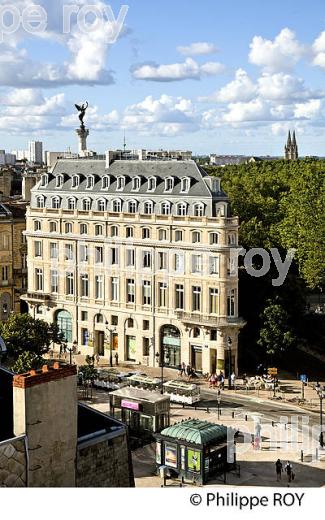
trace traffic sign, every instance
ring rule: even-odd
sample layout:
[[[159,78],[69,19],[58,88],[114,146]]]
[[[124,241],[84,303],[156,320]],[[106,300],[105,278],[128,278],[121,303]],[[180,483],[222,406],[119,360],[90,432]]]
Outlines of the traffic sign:
[[[268,374],[271,375],[277,375],[278,371],[278,369],[274,367],[275,368],[268,368]]]

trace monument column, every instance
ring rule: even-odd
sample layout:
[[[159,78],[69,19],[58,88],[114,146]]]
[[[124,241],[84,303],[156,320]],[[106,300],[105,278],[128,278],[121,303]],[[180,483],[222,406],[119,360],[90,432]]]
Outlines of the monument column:
[[[83,126],[79,127],[81,128],[76,129],[76,132],[78,136],[79,140],[78,152],[81,157],[86,155],[87,153],[87,138],[89,135],[89,130],[87,129]]]

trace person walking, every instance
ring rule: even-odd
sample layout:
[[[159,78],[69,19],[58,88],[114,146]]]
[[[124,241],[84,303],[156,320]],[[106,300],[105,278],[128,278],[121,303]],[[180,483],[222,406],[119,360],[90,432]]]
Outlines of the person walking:
[[[232,372],[231,375],[230,380],[231,378],[231,385],[232,389],[235,389],[236,376],[234,372]]]
[[[96,352],[96,362],[97,368],[99,365],[100,357],[98,352],[97,354]]]
[[[293,479],[293,469],[291,464],[290,461],[287,461],[287,462],[284,469],[285,469],[287,475],[288,483],[290,483]]]
[[[186,366],[184,360],[181,364],[181,368],[180,373],[181,377],[186,374]]]
[[[276,472],[277,481],[281,480],[283,468],[283,465],[280,459],[277,459],[276,464],[275,462]]]
[[[115,355],[115,361],[117,367],[118,365],[118,359],[119,361],[118,356],[118,352],[116,352]]]

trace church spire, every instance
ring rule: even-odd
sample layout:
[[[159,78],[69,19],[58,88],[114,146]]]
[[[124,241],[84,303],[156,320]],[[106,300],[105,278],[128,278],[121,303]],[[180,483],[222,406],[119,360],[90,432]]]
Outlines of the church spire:
[[[291,138],[291,136],[290,129],[288,133],[287,146],[290,147],[292,143]]]
[[[289,129],[287,142],[284,149],[285,149],[285,159],[288,160],[294,160],[298,159],[298,146],[297,146],[295,130],[294,130],[292,134],[292,139],[291,137],[291,133]]]

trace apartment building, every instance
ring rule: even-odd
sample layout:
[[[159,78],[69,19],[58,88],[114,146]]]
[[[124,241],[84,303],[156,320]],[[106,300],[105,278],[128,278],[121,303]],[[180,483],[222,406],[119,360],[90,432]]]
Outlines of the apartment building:
[[[26,239],[23,233],[26,227],[25,215],[26,209],[26,205],[21,203],[14,203],[10,202],[0,202],[0,321],[6,320],[11,311],[20,312],[21,308],[20,296],[27,291],[27,250]]]
[[[111,161],[109,154],[106,160],[59,160],[50,172],[42,175],[40,182],[31,191],[31,203],[27,213],[28,271],[28,293],[25,298],[33,315],[49,322],[57,321],[68,344],[76,346],[83,354],[111,356],[117,352],[120,360],[156,366],[160,356],[164,355],[165,364],[177,368],[181,362],[189,363],[199,371],[209,372],[231,366],[231,370],[237,370],[238,333],[244,322],[238,317],[238,272],[231,253],[238,245],[238,219],[231,216],[226,194],[222,191],[219,178],[210,178],[194,161]]]

